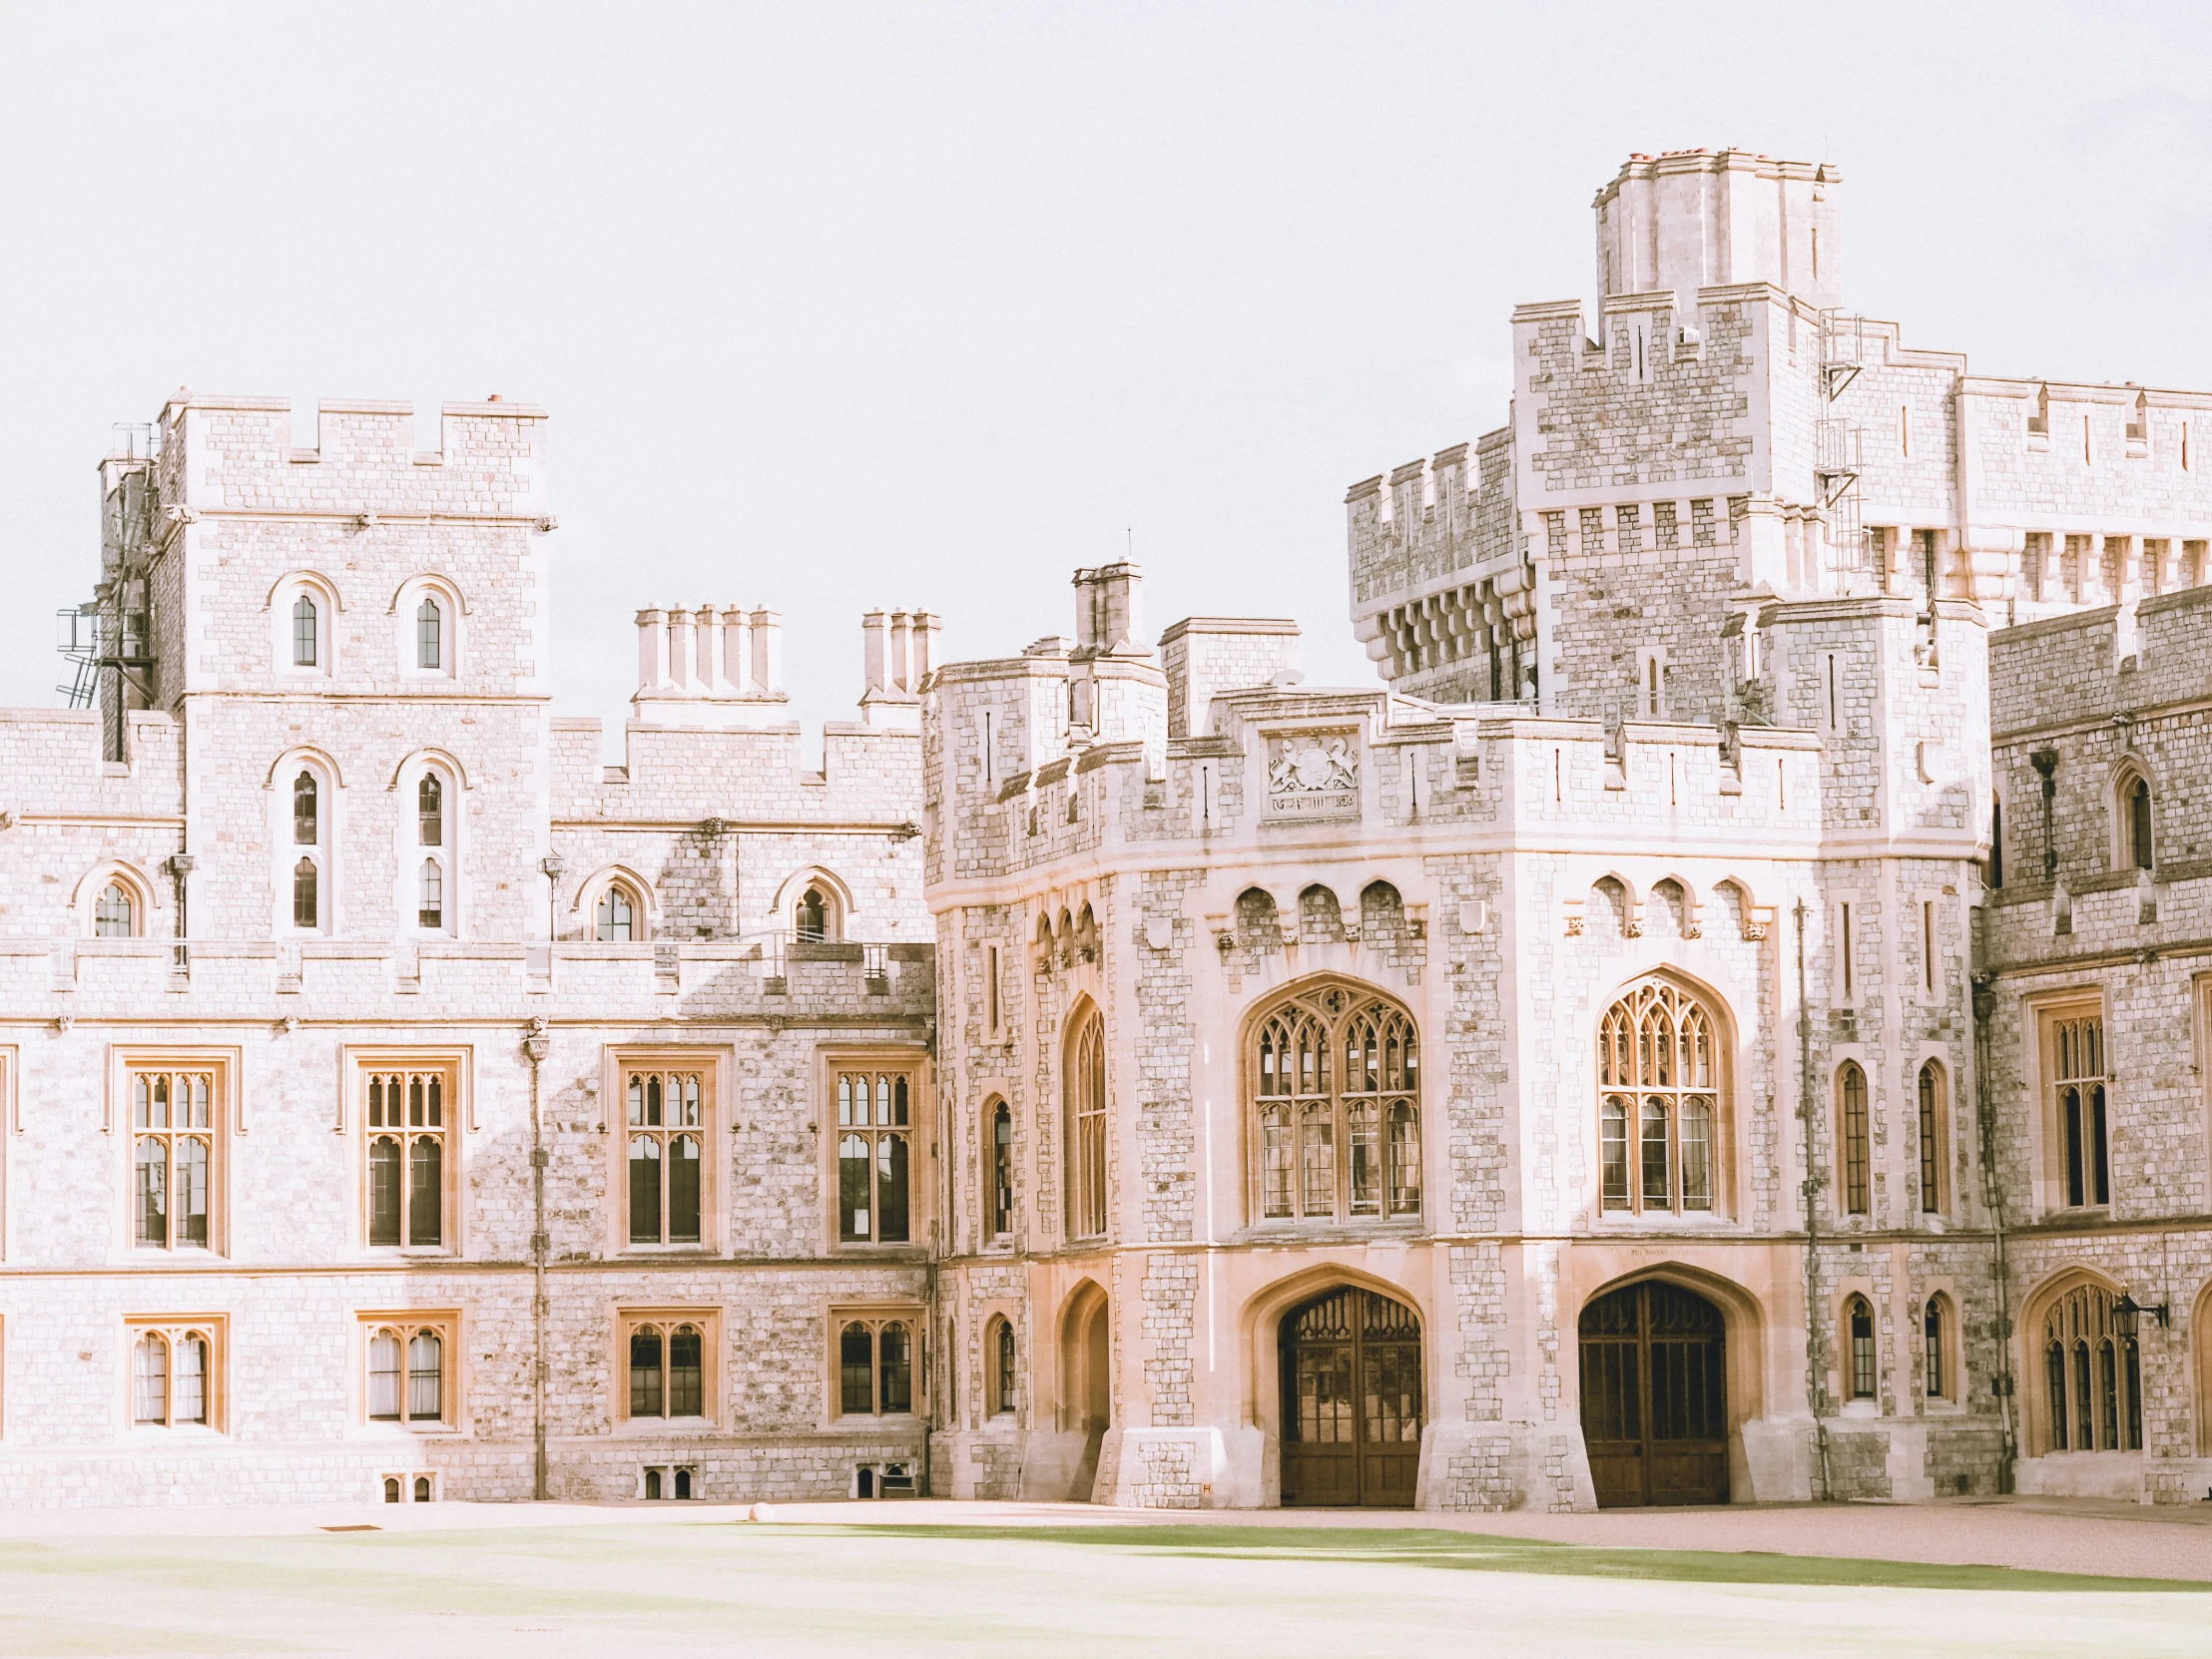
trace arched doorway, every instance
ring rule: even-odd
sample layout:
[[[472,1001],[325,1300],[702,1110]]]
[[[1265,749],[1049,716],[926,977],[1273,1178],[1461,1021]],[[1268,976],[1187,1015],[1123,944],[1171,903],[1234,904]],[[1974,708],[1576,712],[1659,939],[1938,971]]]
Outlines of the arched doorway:
[[[1072,1296],[1063,1321],[1061,1364],[1061,1426],[1081,1432],[1085,1439],[1068,1495],[1072,1501],[1089,1501],[1093,1496],[1104,1436],[1111,1424],[1111,1356],[1109,1299],[1097,1285],[1087,1282]]]
[[[1720,1503],[1729,1500],[1724,1316],[1711,1302],[1677,1285],[1648,1280],[1601,1296],[1584,1309],[1579,1322],[1582,1426],[1599,1507]]]
[[[1286,1313],[1279,1328],[1282,1391],[1281,1494],[1285,1506],[1410,1506],[1414,1499],[1422,1416],[1420,1333],[1414,1310],[1390,1298],[1355,1287],[1339,1287]]]

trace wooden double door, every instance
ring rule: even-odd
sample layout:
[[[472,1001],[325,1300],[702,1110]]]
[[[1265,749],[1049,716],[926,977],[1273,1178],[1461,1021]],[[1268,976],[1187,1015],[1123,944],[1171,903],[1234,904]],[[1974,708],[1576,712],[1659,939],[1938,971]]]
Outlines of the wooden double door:
[[[1287,1314],[1280,1327],[1282,1398],[1281,1500],[1285,1506],[1409,1507],[1414,1501],[1422,1416],[1421,1356],[1417,1317],[1407,1305],[1370,1291],[1344,1286]]]
[[[1579,1323],[1581,1420],[1599,1507],[1722,1503],[1729,1499],[1724,1324],[1717,1307],[1688,1290],[1661,1282],[1645,1282],[1610,1293],[1586,1306]]]

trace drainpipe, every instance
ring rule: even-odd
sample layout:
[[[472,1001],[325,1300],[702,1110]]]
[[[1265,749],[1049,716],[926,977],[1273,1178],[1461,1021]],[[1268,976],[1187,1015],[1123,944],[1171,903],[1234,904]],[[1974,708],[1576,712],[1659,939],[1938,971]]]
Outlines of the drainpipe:
[[[533,1229],[531,1240],[533,1283],[532,1317],[534,1344],[533,1387],[534,1500],[543,1501],[549,1497],[546,1408],[548,1296],[547,1291],[548,1236],[546,1227],[545,1182],[548,1157],[543,1135],[541,1067],[549,1052],[548,1022],[543,1015],[531,1018],[522,1046],[530,1065],[531,1166],[533,1186]]]
[[[1833,1498],[1830,1443],[1825,1408],[1825,1329],[1820,1309],[1819,1239],[1817,1198],[1824,1181],[1815,1162],[1815,1095],[1811,1065],[1812,1024],[1808,999],[1805,946],[1807,906],[1801,895],[1795,904],[1797,985],[1799,1002],[1800,1115],[1803,1133],[1804,1179],[1802,1184],[1807,1240],[1805,1259],[1806,1299],[1806,1344],[1808,1395],[1815,1422],[1820,1466],[1820,1495],[1824,1501]]]
[[[1990,1216],[1993,1242],[1992,1274],[1996,1300],[1997,1363],[1992,1384],[2000,1410],[2000,1444],[1997,1487],[2000,1494],[2012,1493],[2018,1451],[2013,1412],[2015,1382],[2012,1368],[2012,1321],[2009,1309],[2009,1276],[2006,1256],[2004,1197],[1996,1163],[1996,1133],[1990,1085],[1991,1023],[1996,1006],[1992,975],[1976,975],[1972,984],[1977,1124],[1984,1201]]]

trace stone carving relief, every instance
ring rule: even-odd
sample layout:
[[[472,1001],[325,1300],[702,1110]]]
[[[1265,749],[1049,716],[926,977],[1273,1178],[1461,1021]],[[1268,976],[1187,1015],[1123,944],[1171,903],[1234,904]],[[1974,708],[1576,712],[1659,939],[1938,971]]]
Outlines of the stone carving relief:
[[[1270,735],[1268,742],[1268,819],[1273,822],[1355,819],[1359,816],[1358,756],[1356,732],[1348,730]]]

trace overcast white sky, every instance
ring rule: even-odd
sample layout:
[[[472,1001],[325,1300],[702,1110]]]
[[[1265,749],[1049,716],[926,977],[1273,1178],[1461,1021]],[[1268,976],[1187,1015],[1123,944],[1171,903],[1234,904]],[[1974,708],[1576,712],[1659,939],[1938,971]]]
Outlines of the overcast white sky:
[[[1732,144],[1842,168],[1849,299],[1987,371],[2212,386],[2205,283],[2212,262],[2212,28],[2206,7],[1231,5],[867,6],[93,6],[0,3],[0,704],[54,704],[53,611],[88,595],[97,567],[96,463],[114,422],[151,420],[170,389],[438,400],[498,392],[552,411],[557,699],[618,724],[635,678],[633,613],[641,604],[744,600],[784,612],[788,685],[806,722],[848,718],[859,687],[858,613],[871,604],[939,611],[949,656],[1001,655],[1072,625],[1071,568],[1120,556],[1132,530],[1152,635],[1185,613],[1295,614],[1313,683],[1371,682],[1347,621],[1342,495],[1350,482],[1502,423],[1510,304],[1590,293],[1590,198],[1630,151]]]

